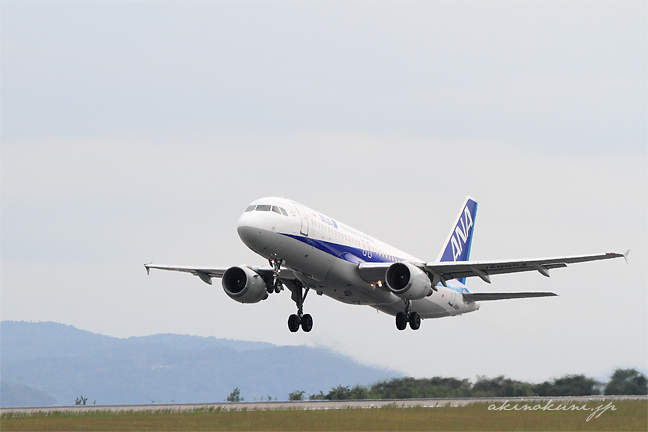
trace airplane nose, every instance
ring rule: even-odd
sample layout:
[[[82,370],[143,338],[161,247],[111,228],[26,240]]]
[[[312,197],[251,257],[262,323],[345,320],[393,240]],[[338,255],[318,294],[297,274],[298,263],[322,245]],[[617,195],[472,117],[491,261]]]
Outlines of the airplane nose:
[[[259,221],[254,219],[259,219],[254,213],[246,212],[241,215],[238,221],[237,226],[237,231],[242,241],[249,247],[253,247],[255,240],[260,232]]]
[[[254,235],[256,231],[258,233],[259,230],[251,226],[239,225],[237,229],[239,236],[244,243],[249,246],[253,244],[255,236]]]
[[[238,220],[237,225],[237,227],[245,226],[249,226],[251,223],[251,219],[250,212],[244,212],[246,213],[242,213]]]

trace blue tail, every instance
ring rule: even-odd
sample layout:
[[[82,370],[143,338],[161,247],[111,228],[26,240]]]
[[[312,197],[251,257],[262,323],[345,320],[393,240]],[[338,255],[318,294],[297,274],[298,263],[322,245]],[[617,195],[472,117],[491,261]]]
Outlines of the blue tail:
[[[478,204],[473,198],[467,197],[449,235],[444,247],[437,260],[442,262],[455,261],[469,261],[471,247]],[[465,277],[458,280],[463,284],[465,281]]]

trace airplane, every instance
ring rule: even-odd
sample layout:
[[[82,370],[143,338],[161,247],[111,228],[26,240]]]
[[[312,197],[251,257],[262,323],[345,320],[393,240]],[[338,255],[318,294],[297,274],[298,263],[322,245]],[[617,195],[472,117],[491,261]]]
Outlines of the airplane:
[[[461,315],[480,309],[480,301],[555,296],[552,292],[470,292],[465,284],[466,278],[477,277],[490,284],[492,275],[534,271],[548,278],[550,270],[576,263],[624,257],[626,261],[629,253],[611,253],[554,258],[487,261],[469,261],[478,204],[471,196],[466,198],[436,261],[425,261],[408,254],[321,213],[289,199],[267,196],[252,202],[238,219],[238,234],[245,245],[269,262],[269,266],[191,267],[145,264],[148,275],[151,269],[189,272],[211,286],[213,278],[221,278],[224,291],[232,299],[241,303],[257,303],[287,287],[298,312],[289,316],[288,325],[290,332],[310,332],[313,326],[312,315],[304,313],[304,302],[310,290],[347,304],[366,305],[393,316],[398,330],[419,330],[422,319]]]

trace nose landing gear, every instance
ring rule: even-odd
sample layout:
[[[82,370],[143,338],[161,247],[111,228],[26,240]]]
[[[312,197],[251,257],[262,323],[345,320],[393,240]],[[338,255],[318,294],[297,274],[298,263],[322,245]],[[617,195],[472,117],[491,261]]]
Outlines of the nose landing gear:
[[[282,284],[279,278],[279,275],[281,271],[281,265],[283,264],[283,260],[276,260],[270,259],[269,262],[273,269],[273,278],[272,282],[267,284],[266,288],[267,288],[268,293],[279,293],[283,288]]]
[[[396,325],[397,329],[402,331],[406,329],[408,322],[412,330],[417,330],[420,328],[421,320],[420,315],[416,312],[411,312],[411,304],[410,300],[404,300],[405,304],[405,312],[401,312],[397,313],[396,318]]]
[[[290,315],[288,322],[288,327],[291,332],[297,332],[301,326],[302,330],[305,332],[311,332],[313,325],[313,320],[310,314],[303,314],[303,304],[309,291],[309,288],[304,289],[302,285],[299,281],[294,281],[289,288],[292,292],[292,298],[295,302],[298,308],[297,314]]]

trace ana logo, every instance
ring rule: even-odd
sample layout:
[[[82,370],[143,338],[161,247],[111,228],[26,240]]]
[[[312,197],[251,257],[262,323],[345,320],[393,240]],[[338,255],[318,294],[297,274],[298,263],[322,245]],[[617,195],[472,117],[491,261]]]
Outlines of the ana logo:
[[[338,228],[337,224],[334,220],[324,216],[320,214],[320,220],[324,223],[336,228]]]
[[[470,231],[473,226],[473,220],[469,210],[468,206],[464,207],[463,218],[460,218],[453,235],[451,239],[452,250],[453,254],[453,260],[456,261],[461,256],[463,251],[463,247],[467,241]]]

